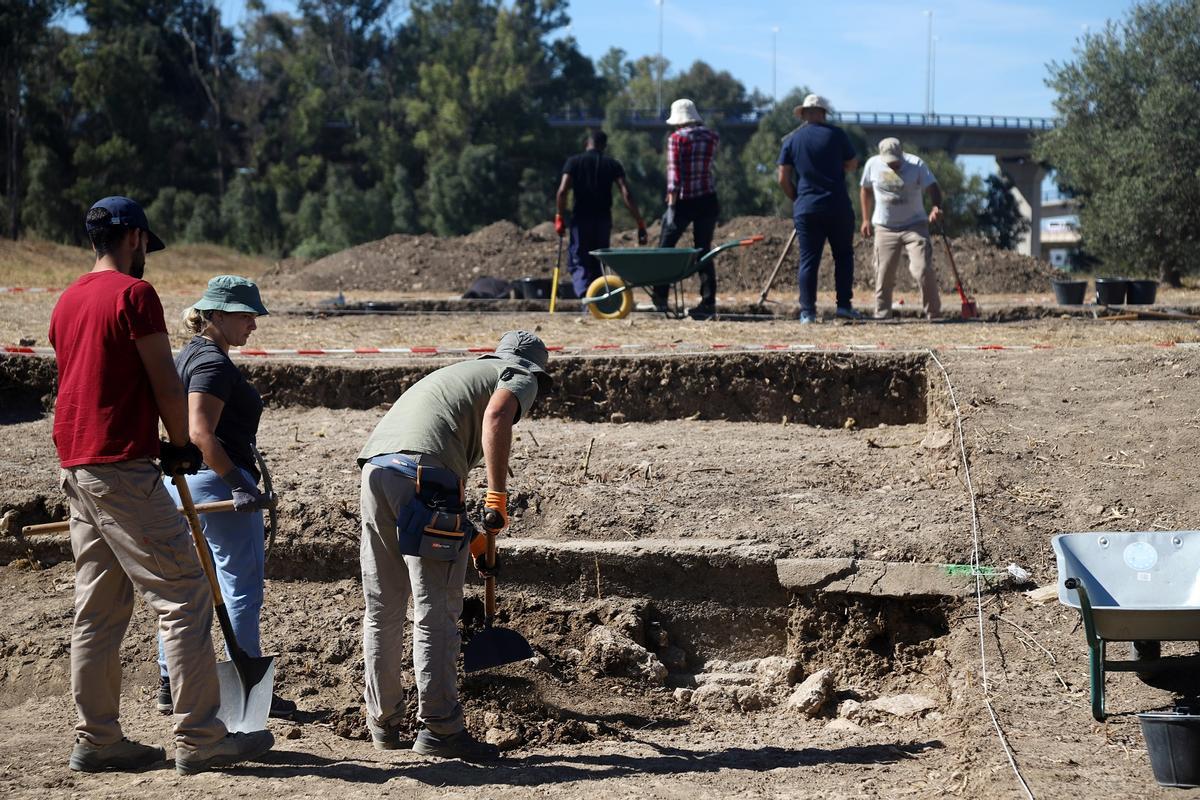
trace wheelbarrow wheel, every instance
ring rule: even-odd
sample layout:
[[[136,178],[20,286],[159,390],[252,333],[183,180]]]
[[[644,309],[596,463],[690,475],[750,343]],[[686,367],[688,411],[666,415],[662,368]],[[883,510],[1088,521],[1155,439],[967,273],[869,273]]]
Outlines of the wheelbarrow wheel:
[[[588,304],[588,308],[591,314],[598,319],[620,319],[625,317],[632,311],[633,301],[630,291],[626,289],[611,297],[604,297],[605,295],[625,288],[625,283],[618,277],[611,275],[603,275],[592,282],[585,293],[587,298],[605,298]]]

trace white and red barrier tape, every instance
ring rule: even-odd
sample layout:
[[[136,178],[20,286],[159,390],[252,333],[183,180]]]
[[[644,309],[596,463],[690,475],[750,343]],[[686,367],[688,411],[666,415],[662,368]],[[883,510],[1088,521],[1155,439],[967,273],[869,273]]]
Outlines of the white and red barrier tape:
[[[885,343],[863,344],[768,343],[763,344],[703,343],[675,343],[659,345],[613,343],[607,344],[568,346],[551,346],[547,348],[554,355],[579,355],[613,353],[699,352],[820,351],[896,351],[924,351],[929,348],[894,346]],[[284,349],[243,348],[230,351],[232,355],[257,358],[286,357],[360,356],[369,357],[387,356],[396,357],[454,355],[476,355],[493,352],[492,347],[463,347],[413,346],[389,348],[306,348]],[[1020,352],[1056,349],[1051,345],[956,344],[933,348],[942,351],[1007,351]],[[49,347],[0,345],[0,354],[54,356],[54,350]],[[1164,348],[1200,348],[1200,342],[1181,342],[1163,341],[1153,346]]]
[[[40,287],[4,287],[0,286],[0,294],[11,293],[42,293],[56,291],[55,289]]]

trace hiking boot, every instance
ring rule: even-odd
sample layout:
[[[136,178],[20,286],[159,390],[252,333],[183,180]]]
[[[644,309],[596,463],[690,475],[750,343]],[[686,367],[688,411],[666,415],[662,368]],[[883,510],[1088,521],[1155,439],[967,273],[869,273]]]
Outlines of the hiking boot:
[[[401,748],[400,731],[399,725],[394,723],[374,723],[368,715],[367,720],[367,727],[370,733],[373,746],[378,750],[395,750]]]
[[[863,315],[859,312],[848,306],[838,306],[835,312],[835,317],[855,321],[863,320]]]
[[[72,771],[85,772],[99,772],[107,770],[131,771],[145,768],[166,760],[164,748],[144,745],[124,738],[112,744],[100,746],[95,745],[85,739],[78,738],[70,756],[69,767]]]
[[[243,761],[255,759],[269,751],[274,744],[274,736],[266,730],[249,733],[230,733],[217,742],[194,749],[177,748],[175,756],[176,772],[181,775],[191,775],[221,767],[228,767]]]
[[[691,319],[699,321],[711,320],[716,316],[715,307],[714,305],[701,304],[688,310],[687,314]]]
[[[815,312],[802,310],[798,314],[797,318],[801,324],[814,324],[816,321],[816,317]]]
[[[159,713],[166,714],[173,714],[173,702],[169,677],[164,676],[160,676],[160,683],[156,703],[156,708]]]
[[[499,750],[496,746],[477,741],[465,730],[450,734],[436,734],[423,728],[417,735],[412,747],[413,751],[423,755],[430,755],[445,758],[457,758],[466,761],[485,761],[494,760],[499,757]]]
[[[297,710],[297,706],[295,702],[281,697],[276,694],[272,694],[271,704],[269,712],[269,716],[273,718],[284,719],[291,719]]]

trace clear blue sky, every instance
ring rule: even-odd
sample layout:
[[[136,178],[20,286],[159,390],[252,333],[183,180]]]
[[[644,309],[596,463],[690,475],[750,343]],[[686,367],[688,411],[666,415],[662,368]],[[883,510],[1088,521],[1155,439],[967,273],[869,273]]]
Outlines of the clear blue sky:
[[[749,88],[772,92],[772,38],[777,38],[776,70],[779,94],[801,84],[825,94],[839,110],[923,112],[925,105],[927,21],[923,11],[932,10],[936,52],[934,109],[943,113],[1049,116],[1053,95],[1044,85],[1047,61],[1070,59],[1075,41],[1086,29],[1099,30],[1108,19],[1120,18],[1134,3],[1130,0],[931,0],[879,2],[815,2],[811,0],[664,0],[663,52],[673,69],[685,68],[698,58],[730,72]],[[595,60],[614,45],[637,57],[658,51],[659,11],[655,0],[574,0],[570,5],[571,29],[583,52]],[[244,13],[242,0],[219,0],[228,20],[238,21]],[[291,0],[268,0],[269,8],[292,9]]]

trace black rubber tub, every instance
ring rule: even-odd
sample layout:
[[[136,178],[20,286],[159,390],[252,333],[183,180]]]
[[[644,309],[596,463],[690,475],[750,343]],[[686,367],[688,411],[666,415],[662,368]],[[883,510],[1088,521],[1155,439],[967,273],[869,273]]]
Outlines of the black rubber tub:
[[[1057,304],[1062,305],[1082,305],[1085,301],[1087,285],[1087,280],[1053,280],[1051,281]]]
[[[1200,715],[1185,713],[1191,709],[1179,709],[1171,712],[1139,713],[1138,717],[1149,754],[1154,777],[1160,785],[1172,787],[1200,787]]]
[[[1155,302],[1158,284],[1158,280],[1130,280],[1128,283],[1126,303],[1130,304],[1149,305]]]
[[[539,278],[525,277],[513,281],[518,299],[550,299],[552,280],[547,278]],[[560,282],[557,297],[561,299],[575,299],[576,295],[571,282]]]
[[[1122,278],[1095,278],[1096,292],[1096,303],[1102,305],[1120,305],[1125,303],[1129,280]]]

